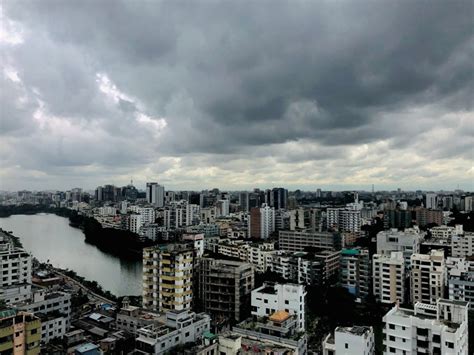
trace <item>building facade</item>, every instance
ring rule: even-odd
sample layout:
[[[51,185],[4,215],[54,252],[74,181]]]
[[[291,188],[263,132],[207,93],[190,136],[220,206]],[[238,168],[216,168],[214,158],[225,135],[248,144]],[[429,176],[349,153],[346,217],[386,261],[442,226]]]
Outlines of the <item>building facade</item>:
[[[165,246],[145,248],[143,252],[143,306],[145,309],[158,311],[162,312],[188,310],[190,309],[193,297],[193,282],[194,249],[188,245],[184,244],[170,244]]]

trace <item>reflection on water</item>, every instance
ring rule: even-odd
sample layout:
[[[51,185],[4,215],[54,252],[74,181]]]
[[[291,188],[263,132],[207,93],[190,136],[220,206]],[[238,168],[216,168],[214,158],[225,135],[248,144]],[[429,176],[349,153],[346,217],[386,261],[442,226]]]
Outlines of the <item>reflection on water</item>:
[[[16,215],[5,218],[0,218],[0,227],[5,230],[12,231],[15,236],[19,237],[25,249],[30,252],[39,260],[44,262],[48,260],[54,266],[70,269],[89,280],[95,280],[105,289],[118,296],[127,295],[141,295],[142,263],[138,261],[122,260],[115,256],[103,252],[94,246],[86,243],[82,231],[69,226],[69,222],[67,218],[57,216],[53,214],[38,214],[36,215]]]

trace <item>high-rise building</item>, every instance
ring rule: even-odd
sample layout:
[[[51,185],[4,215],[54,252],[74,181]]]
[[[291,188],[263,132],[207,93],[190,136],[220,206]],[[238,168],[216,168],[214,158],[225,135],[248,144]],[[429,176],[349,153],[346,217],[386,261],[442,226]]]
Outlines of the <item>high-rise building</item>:
[[[163,207],[164,205],[164,201],[165,193],[164,186],[162,186],[155,182],[150,182],[146,184],[146,198],[148,203],[153,205],[156,207]]]
[[[339,208],[328,208],[326,212],[327,220],[327,224],[328,228],[334,229],[338,230],[342,232],[360,232],[361,224],[361,214],[360,210],[353,209]]]
[[[373,277],[373,293],[375,297],[379,302],[389,304],[394,303],[398,301],[404,304],[405,300],[405,283],[406,277],[405,264],[402,252],[392,252],[388,255],[384,254],[377,254],[373,255],[372,265],[373,265],[372,273]]]
[[[30,313],[22,312],[18,312],[15,310],[8,310],[0,312],[0,352],[3,354],[22,354],[33,355],[40,354],[41,338],[41,322],[39,318]]]
[[[435,304],[438,299],[444,297],[444,290],[445,282],[444,277],[445,271],[444,252],[441,250],[432,250],[429,255],[425,254],[413,254],[411,257],[411,275],[410,279],[411,285],[410,289],[411,301],[413,304],[417,302]]]
[[[239,195],[239,200],[240,210],[244,212],[248,212],[250,207],[249,198],[249,193],[247,192],[240,192]],[[260,207],[260,205],[258,205],[254,207]]]
[[[275,209],[264,204],[261,208],[252,208],[250,212],[249,233],[250,237],[258,239],[267,239],[275,230]]]
[[[286,283],[288,284],[283,284],[265,283],[264,285],[252,291],[251,297],[252,311],[252,315],[256,317],[267,317],[279,310],[283,310],[293,316],[297,319],[298,327],[299,331],[304,332],[305,330],[305,311],[306,293],[304,285]]]
[[[416,303],[413,310],[401,308],[397,305],[390,310],[383,318],[385,324],[384,331],[385,336],[384,343],[385,349],[384,354],[424,354],[449,355],[468,354],[468,302],[439,299],[435,305],[430,304]]]
[[[216,323],[216,325],[241,321],[251,314],[248,306],[250,303],[250,294],[254,286],[254,269],[252,265],[248,263],[228,260],[219,260],[204,257],[199,261],[198,280],[198,299],[197,303],[205,313],[209,314]]]
[[[286,209],[288,205],[288,190],[287,190],[283,188],[273,188],[271,192],[273,198],[269,198],[273,203],[274,204],[270,203],[270,207],[274,207],[275,210],[282,209]]]
[[[412,226],[412,211],[408,210],[398,209],[389,209],[384,211],[384,228],[389,229],[387,228],[392,228],[403,229],[408,228]]]
[[[340,278],[341,286],[347,289],[349,292],[357,297],[366,297],[371,293],[370,286],[371,275],[372,271],[371,262],[368,249],[356,248],[351,249],[342,249],[340,260]]]
[[[193,297],[192,287],[194,259],[194,249],[190,246],[186,244],[170,244],[164,246],[145,248],[143,252],[143,306],[145,309],[163,312],[173,310],[179,311],[190,309]]]
[[[222,216],[228,216],[229,214],[230,203],[229,200],[225,199],[223,200],[218,200],[217,203],[217,215],[221,217]]]
[[[437,194],[435,193],[426,193],[425,198],[425,207],[428,209],[437,209],[438,205]]]

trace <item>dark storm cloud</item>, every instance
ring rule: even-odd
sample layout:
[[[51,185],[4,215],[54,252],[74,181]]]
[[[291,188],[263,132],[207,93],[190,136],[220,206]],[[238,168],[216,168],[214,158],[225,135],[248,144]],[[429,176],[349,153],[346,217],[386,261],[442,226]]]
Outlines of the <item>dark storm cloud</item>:
[[[471,1],[393,2],[362,1],[352,2],[182,2],[62,1],[22,2],[5,1],[5,16],[23,27],[24,44],[5,49],[9,64],[15,67],[23,87],[38,93],[36,98],[30,98],[28,106],[17,109],[11,104],[16,94],[12,91],[2,97],[6,108],[2,114],[3,131],[35,129],[39,124],[31,117],[39,101],[43,102],[49,115],[60,117],[85,131],[100,132],[96,139],[83,132],[90,148],[103,154],[81,156],[76,149],[79,143],[66,133],[62,151],[67,153],[45,159],[48,149],[41,154],[49,166],[70,166],[88,163],[114,165],[128,158],[138,164],[152,163],[161,157],[201,153],[253,157],[280,155],[280,162],[315,161],[327,155],[340,160],[348,145],[356,147],[385,140],[393,142],[392,149],[415,147],[414,142],[429,130],[440,126],[440,117],[451,112],[472,112],[474,42],[472,28],[473,5]],[[431,150],[434,158],[469,158],[471,135],[458,144],[449,145],[456,133],[445,138],[447,146]],[[285,153],[279,146],[293,143],[308,142],[308,152],[294,151]],[[110,81],[111,88],[101,89],[98,76],[102,72]],[[161,119],[166,120],[166,127],[145,125]],[[468,120],[459,121],[461,133],[469,124]],[[418,106],[421,110],[415,114],[409,110]],[[423,153],[430,159],[430,149]],[[147,119],[137,119],[143,113]]]

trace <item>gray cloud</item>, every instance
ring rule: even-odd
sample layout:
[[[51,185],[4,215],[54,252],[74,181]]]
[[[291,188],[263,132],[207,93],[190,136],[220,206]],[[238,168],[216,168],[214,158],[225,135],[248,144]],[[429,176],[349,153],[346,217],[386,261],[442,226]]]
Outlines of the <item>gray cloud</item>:
[[[17,184],[18,169],[37,172],[61,184],[58,171],[65,169],[87,186],[103,183],[100,179],[135,174],[142,181],[155,175],[177,187],[203,187],[223,182],[229,187],[276,183],[306,186],[313,184],[342,185],[351,183],[344,176],[352,176],[355,184],[372,184],[372,179],[385,177],[385,184],[402,183],[413,188],[418,183],[433,186],[454,180],[472,188],[472,173],[462,165],[472,166],[472,112],[474,36],[472,30],[472,3],[468,1],[442,2],[288,2],[236,2],[207,3],[94,1],[71,2],[49,1],[27,3],[8,0],[4,2],[4,17],[21,29],[22,44],[1,43],[5,66],[18,72],[19,83],[5,75],[2,79],[1,123],[5,152],[0,158],[7,171],[1,178],[5,187]],[[407,175],[398,156],[419,156],[412,174]],[[447,171],[423,171],[432,160],[449,167]],[[191,169],[202,169],[198,178]],[[223,179],[232,170],[235,177]],[[27,172],[22,183],[28,185]],[[155,167],[162,158],[163,167]]]

